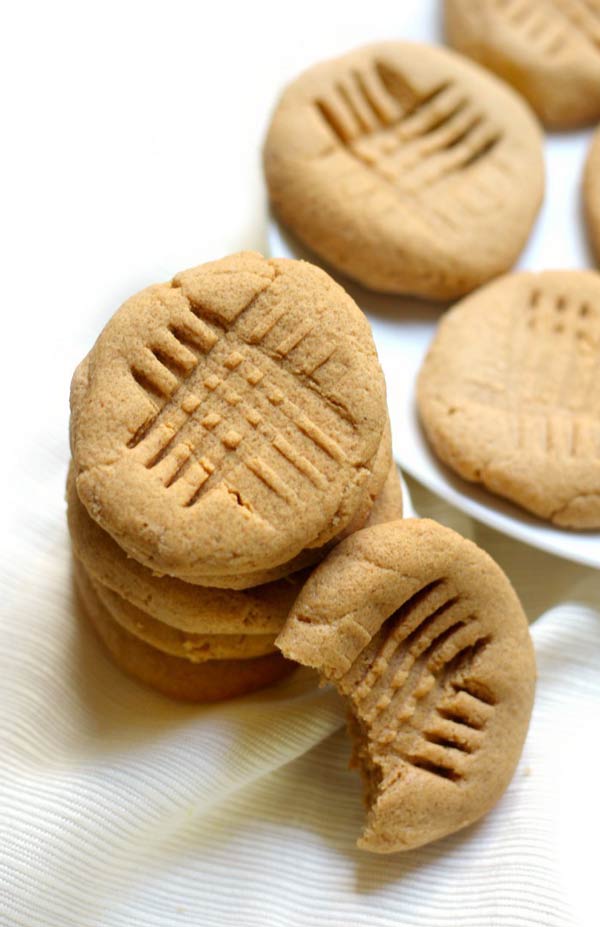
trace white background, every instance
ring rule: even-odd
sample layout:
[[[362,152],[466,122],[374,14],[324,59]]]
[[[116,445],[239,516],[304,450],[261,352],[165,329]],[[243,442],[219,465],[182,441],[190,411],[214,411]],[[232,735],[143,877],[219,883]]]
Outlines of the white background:
[[[11,475],[1,483],[13,487],[23,466],[36,466],[20,457],[36,420],[60,417],[66,423],[68,386],[83,335],[93,340],[102,324],[126,297],[149,283],[169,278],[178,270],[241,248],[265,248],[265,196],[261,177],[260,148],[269,115],[282,84],[314,60],[381,37],[428,35],[434,2],[304,2],[299,5],[270,2],[80,2],[18,2],[5,12],[0,37],[0,77],[4,98],[1,194],[4,347],[1,366],[4,387],[14,399],[4,404],[3,421],[14,450],[2,460]],[[44,360],[53,356],[51,376]]]
[[[278,3],[128,2],[58,2],[20,2],[4,12],[0,35],[0,78],[3,92],[1,198],[3,338],[0,365],[3,393],[0,503],[6,519],[1,540],[3,635],[14,634],[18,643],[3,652],[8,669],[28,659],[22,642],[30,640],[33,654],[46,603],[39,573],[50,564],[53,543],[63,563],[64,525],[50,501],[60,491],[67,461],[68,386],[73,368],[109,316],[128,295],[183,268],[243,247],[264,248],[265,200],[260,168],[260,144],[280,86],[312,61],[374,39],[400,37],[432,40],[437,35],[436,3],[427,0]],[[561,772],[560,809],[548,808],[540,798],[535,814],[549,817],[558,839],[565,888],[559,890],[576,924],[594,924],[592,872],[597,858],[597,834],[588,824],[595,793],[590,710],[583,705],[580,716],[586,728],[577,731],[577,706],[565,710],[553,768],[554,748],[535,754],[546,758],[545,785]],[[565,599],[569,589],[590,588],[590,573],[484,532],[480,537],[507,568],[533,618]],[[471,910],[469,923],[482,927],[550,923],[543,912],[523,914],[516,896],[513,917],[505,906],[494,916],[493,886],[505,864],[494,866],[493,855],[488,860],[492,916],[480,923]],[[63,735],[34,728],[31,737],[50,752]],[[43,658],[61,665],[62,640],[44,642]],[[39,532],[46,533],[44,552],[18,569],[15,551],[42,550]],[[42,915],[5,923],[56,927],[64,921]],[[51,706],[53,691],[41,668],[36,699]],[[57,581],[48,591],[49,617],[57,612],[63,587]],[[36,588],[36,625],[29,629],[25,595]],[[548,263],[566,264],[558,238],[549,244]],[[552,715],[547,703],[539,726],[549,744]],[[421,869],[425,882],[441,852],[436,847]],[[96,655],[89,671],[109,681],[112,668],[98,665]],[[29,512],[53,512],[46,522],[21,517],[26,504]],[[571,658],[575,677],[588,652]],[[579,773],[576,766],[585,742],[588,759]],[[508,837],[497,814],[489,827]],[[562,750],[567,725],[573,759]],[[118,923],[135,923],[122,898],[124,915]],[[92,923],[113,927],[114,920],[99,915]],[[575,203],[564,222],[577,222]],[[27,824],[28,796],[19,807]],[[286,858],[293,874],[295,861],[291,849]],[[208,923],[199,907],[195,924]],[[352,914],[344,914],[344,927],[352,923]],[[543,664],[560,674],[551,659]],[[172,923],[158,916],[151,924]],[[22,700],[29,695],[22,678]]]
[[[4,405],[11,434],[23,434],[23,422],[64,413],[68,384],[80,348],[72,349],[83,331],[94,335],[123,299],[148,283],[170,278],[177,270],[245,247],[264,248],[265,198],[260,169],[260,148],[268,118],[282,84],[315,59],[382,36],[426,36],[434,2],[306,2],[296,5],[267,2],[242,3],[168,2],[59,2],[18,2],[4,17],[0,54],[1,84],[5,95],[2,186],[4,342],[2,368],[7,388],[18,392],[19,400]],[[55,359],[54,375],[39,382],[34,371],[50,351]]]

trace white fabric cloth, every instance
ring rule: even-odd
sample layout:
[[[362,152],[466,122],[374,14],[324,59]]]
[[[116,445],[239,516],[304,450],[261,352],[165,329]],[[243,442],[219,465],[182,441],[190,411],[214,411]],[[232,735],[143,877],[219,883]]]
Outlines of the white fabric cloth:
[[[342,726],[344,709],[335,691],[317,688],[313,674],[303,669],[287,682],[254,696],[207,708],[175,704],[128,680],[110,663],[77,610],[72,593],[62,491],[66,460],[51,447],[38,451],[37,467],[46,474],[42,489],[19,510],[19,533],[8,538],[3,558],[3,605],[0,689],[3,716],[0,749],[0,922],[3,927],[129,927],[133,924],[197,927],[333,924],[348,927],[510,927],[530,925],[565,927],[598,924],[593,896],[600,818],[597,795],[597,734],[600,715],[600,621],[598,574],[527,549],[469,521],[410,483],[418,511],[445,520],[489,549],[509,571],[531,615],[540,674],[535,711],[523,758],[508,792],[487,818],[464,832],[403,856],[377,857],[354,849],[363,816],[358,775],[348,770],[349,743]]]

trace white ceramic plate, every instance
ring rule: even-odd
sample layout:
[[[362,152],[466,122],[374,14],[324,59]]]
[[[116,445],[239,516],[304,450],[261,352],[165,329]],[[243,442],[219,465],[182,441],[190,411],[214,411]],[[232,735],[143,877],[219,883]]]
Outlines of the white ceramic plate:
[[[569,559],[600,569],[600,532],[572,532],[553,527],[478,486],[464,481],[436,459],[427,444],[417,419],[414,397],[415,378],[444,307],[418,300],[379,296],[340,278],[340,282],[348,289],[369,318],[386,378],[395,457],[401,467],[433,492],[480,521],[529,544]],[[581,172],[589,138],[588,132],[548,137],[546,148],[547,174],[547,191],[544,205],[535,230],[518,266],[530,269],[571,268],[591,266],[582,222],[579,187]],[[268,228],[268,244],[271,256],[304,257],[318,264],[320,260],[309,253],[270,216]]]

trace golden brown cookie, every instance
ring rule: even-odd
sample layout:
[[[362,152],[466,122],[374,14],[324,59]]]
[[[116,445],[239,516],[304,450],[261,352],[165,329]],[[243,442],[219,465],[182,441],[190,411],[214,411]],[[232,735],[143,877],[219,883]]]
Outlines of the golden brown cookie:
[[[308,579],[276,643],[285,655],[315,668],[348,699],[355,763],[364,779],[368,818],[359,847],[381,853],[410,849],[447,835],[475,821],[493,806],[509,783],[522,750],[532,708],[536,667],[527,622],[517,597],[505,575],[485,552],[449,529],[425,519],[412,519],[365,529],[340,544]]]
[[[394,463],[391,467],[386,481],[382,490],[375,500],[367,521],[362,527],[368,527],[387,522],[399,520],[403,515],[403,501],[402,486],[398,469]]]
[[[600,263],[600,128],[595,133],[589,151],[585,166],[583,190],[584,196],[584,206],[589,236],[596,258]]]
[[[274,634],[235,634],[189,633],[157,620],[96,580],[86,570],[82,563],[75,556],[73,569],[76,576],[81,572],[85,572],[86,578],[111,618],[127,631],[162,652],[197,662],[231,659],[240,660],[264,655],[275,651]]]
[[[199,663],[166,654],[131,634],[114,621],[99,599],[84,571],[80,569],[75,575],[76,585],[87,615],[108,652],[117,666],[132,677],[169,697],[179,700],[198,702],[213,702],[251,693],[274,683],[292,672],[295,667],[278,653],[242,660],[215,660]]]
[[[335,543],[365,526],[377,501],[379,510],[383,512],[383,504],[392,513],[390,517],[376,517],[372,523],[402,517],[402,492],[399,479],[392,480],[387,478],[393,463],[389,420],[373,463],[373,469],[351,523],[335,538],[322,547],[306,548],[290,561],[268,570],[222,575],[205,575],[202,583],[191,583],[216,589],[239,590],[253,589],[259,586],[273,585],[278,581],[317,563]],[[144,584],[148,575],[165,579],[164,586],[178,587],[182,582],[174,577],[162,576],[154,570],[150,575],[147,568],[127,556],[123,550],[89,515],[77,496],[73,468],[71,464],[67,486],[68,518],[72,537],[81,557],[99,580],[122,594],[121,580],[112,578],[116,569],[123,574],[122,560],[127,562],[126,572],[132,578],[138,577]],[[225,598],[216,596],[214,600],[217,609],[210,605],[211,611],[230,613]]]
[[[374,502],[379,496],[387,479],[392,462],[392,445],[391,428],[388,415],[379,446],[370,464],[371,474],[366,483],[351,521],[334,540],[339,540],[364,526]],[[203,577],[202,585],[211,585],[224,588],[246,588],[271,581],[316,562],[320,556],[313,551],[321,551],[315,541],[292,560],[271,569],[246,573],[238,573],[231,577],[216,575],[212,577],[208,574]],[[71,399],[72,411],[69,431],[73,433],[78,411],[86,391],[89,374],[90,355],[88,354],[75,370],[71,385]]]
[[[330,541],[329,545],[336,543],[365,526],[370,517],[378,499],[396,507],[398,503],[402,512],[401,486],[399,478],[395,479],[391,478],[390,471],[396,469],[393,462],[391,426],[386,412],[386,422],[380,444],[371,466],[371,475],[367,481],[360,501],[350,522]],[[326,551],[327,544],[315,549],[321,552],[320,560]],[[308,553],[312,549],[308,548],[304,553]]]
[[[543,161],[540,131],[532,115],[516,93],[483,70],[452,52],[436,47],[394,41],[368,46],[310,68],[285,90],[274,114],[264,147],[264,167],[271,201],[279,217],[307,245],[336,269],[377,291],[445,298],[461,295],[510,267],[523,248],[543,195]]]
[[[477,482],[563,528],[600,528],[600,274],[586,271],[523,273],[501,278],[461,302],[442,319],[418,378],[418,405],[421,422],[437,456],[466,479]]]
[[[152,569],[201,584],[206,575],[226,575],[270,569],[295,557],[304,547],[324,545],[350,523],[364,494],[386,423],[385,386],[368,323],[351,298],[321,270],[305,262],[265,259],[257,253],[245,252],[180,273],[171,283],[152,286],[128,300],[106,325],[73,387],[71,436],[78,495],[91,515],[129,554]]]
[[[445,28],[447,39],[452,46],[498,74],[524,95],[546,126],[557,129],[573,128],[600,119],[600,2],[595,0],[463,0],[445,0]]]
[[[269,569],[250,572],[240,572],[229,574],[205,574],[198,585],[226,589],[244,590],[271,583],[313,565],[320,560],[333,544],[365,526],[376,499],[382,496],[382,492],[392,465],[392,448],[390,424],[388,418],[381,441],[371,465],[372,470],[351,521],[338,536],[322,546],[309,546],[289,561]],[[108,550],[106,538],[98,542],[98,528],[88,525],[81,510],[82,506],[77,497],[71,465],[69,473],[69,484],[73,481],[73,486],[68,492],[68,496],[72,501],[70,520],[78,523],[77,536],[82,538],[89,537],[90,543]],[[78,368],[73,379],[73,386],[76,391],[84,376],[88,361],[87,357]],[[402,511],[401,490],[399,480],[394,488],[396,496],[400,493],[400,509],[397,511],[397,498],[393,500],[394,517],[399,517]],[[139,565],[142,575],[147,571]],[[391,499],[390,489],[385,499]]]
[[[91,519],[77,497],[74,482],[71,476],[67,483],[68,521],[74,553],[94,581],[106,587],[154,619],[188,634],[241,635],[273,635],[278,633],[305,578],[305,574],[301,572],[274,582],[243,591],[225,590],[189,584],[172,577],[155,575],[148,569],[127,556],[114,540]],[[397,470],[393,467],[371,513],[368,524],[397,519],[402,516],[402,496]]]

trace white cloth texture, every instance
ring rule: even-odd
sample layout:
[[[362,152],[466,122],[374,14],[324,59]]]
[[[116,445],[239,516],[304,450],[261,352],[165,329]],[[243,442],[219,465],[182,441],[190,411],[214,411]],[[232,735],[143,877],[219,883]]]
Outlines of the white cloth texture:
[[[418,511],[446,521],[488,548],[508,570],[534,621],[539,678],[534,714],[524,754],[508,792],[486,819],[458,834],[421,849],[389,857],[374,856],[354,848],[363,817],[360,781],[348,767],[349,747],[341,698],[330,688],[318,688],[314,673],[302,669],[286,682],[255,695],[210,707],[186,706],[169,701],[125,677],[110,662],[78,610],[71,586],[69,549],[62,496],[67,461],[51,447],[38,453],[35,470],[45,474],[43,486],[19,512],[20,531],[4,539],[2,594],[0,793],[0,922],[3,927],[129,927],[134,924],[194,927],[333,924],[342,927],[466,927],[538,925],[562,927],[596,923],[584,898],[594,872],[594,852],[600,820],[597,797],[597,733],[600,714],[600,617],[597,574],[526,548],[472,523],[411,482]]]

